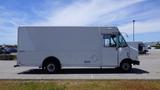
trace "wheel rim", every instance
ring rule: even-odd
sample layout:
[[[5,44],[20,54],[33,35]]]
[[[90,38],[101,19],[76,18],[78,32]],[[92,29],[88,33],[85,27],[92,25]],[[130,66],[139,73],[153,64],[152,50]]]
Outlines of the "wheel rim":
[[[130,68],[130,64],[128,63],[124,63],[122,66],[123,70],[128,71]]]
[[[48,64],[47,67],[48,72],[54,72],[55,70],[55,65],[53,64]]]

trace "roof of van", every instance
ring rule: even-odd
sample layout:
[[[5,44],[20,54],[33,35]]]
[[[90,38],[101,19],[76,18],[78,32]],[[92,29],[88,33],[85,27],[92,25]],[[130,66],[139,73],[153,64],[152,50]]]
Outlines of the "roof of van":
[[[71,27],[75,28],[74,27],[78,28],[76,27],[83,28],[87,28],[85,27],[91,28],[95,27],[96,28],[102,28],[100,27],[105,28],[118,28],[115,26],[18,26],[21,28],[34,27],[32,28],[36,27],[34,28],[39,27],[46,28],[47,27],[51,28],[52,27],[67,27],[65,28],[69,27],[67,28]]]
[[[101,34],[119,34],[120,33],[117,27],[113,26],[19,26],[19,30],[21,28],[98,28],[96,29],[100,30]]]

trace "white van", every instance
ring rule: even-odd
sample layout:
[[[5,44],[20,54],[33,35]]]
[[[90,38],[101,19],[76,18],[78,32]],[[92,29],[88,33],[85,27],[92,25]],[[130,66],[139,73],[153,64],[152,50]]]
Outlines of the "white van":
[[[37,66],[41,68],[42,68],[50,73],[55,73],[61,69],[78,68],[98,68],[119,67],[125,72],[130,71],[132,67],[132,64],[137,65],[139,65],[138,55],[138,51],[135,49],[131,47],[129,47],[123,37],[119,31],[117,27],[85,27],[77,26],[73,27],[71,26],[55,27],[29,26],[23,26],[18,28],[18,55],[17,66]]]

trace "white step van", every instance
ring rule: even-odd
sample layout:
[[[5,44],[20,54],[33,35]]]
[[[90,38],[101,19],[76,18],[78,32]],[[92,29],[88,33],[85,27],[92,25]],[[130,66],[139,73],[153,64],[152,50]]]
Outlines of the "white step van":
[[[140,63],[138,59],[138,51],[134,48],[128,46],[125,40],[119,31],[117,27],[96,27],[74,26],[57,26],[53,27],[33,26],[22,26],[18,28],[18,48],[17,65],[15,66],[37,66],[42,68],[50,73],[55,73],[61,69],[68,69],[73,68],[71,69],[84,68],[109,68],[113,67],[115,68],[120,67],[121,71],[127,72],[131,70],[132,68],[132,64],[137,65],[141,64]]]

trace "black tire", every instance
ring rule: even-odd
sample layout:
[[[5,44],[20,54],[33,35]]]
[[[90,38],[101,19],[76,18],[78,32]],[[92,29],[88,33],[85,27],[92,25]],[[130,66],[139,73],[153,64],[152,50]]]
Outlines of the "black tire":
[[[60,70],[59,64],[58,66],[58,63],[54,62],[47,62],[45,65],[45,71],[47,71],[47,73],[53,73],[51,74],[56,73]]]
[[[122,72],[130,72],[132,68],[132,64],[130,62],[124,61],[126,62],[122,62],[120,65],[120,68]]]

